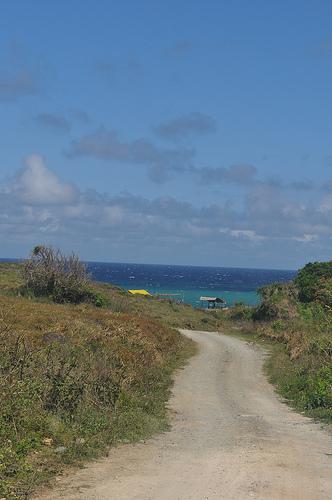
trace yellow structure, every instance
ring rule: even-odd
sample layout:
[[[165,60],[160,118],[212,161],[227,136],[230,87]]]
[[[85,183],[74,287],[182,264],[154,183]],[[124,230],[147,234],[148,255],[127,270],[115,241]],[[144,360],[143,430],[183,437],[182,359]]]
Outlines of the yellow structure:
[[[152,296],[147,290],[141,289],[131,289],[133,290],[128,290],[128,292],[134,295],[136,294],[141,295],[148,296]]]

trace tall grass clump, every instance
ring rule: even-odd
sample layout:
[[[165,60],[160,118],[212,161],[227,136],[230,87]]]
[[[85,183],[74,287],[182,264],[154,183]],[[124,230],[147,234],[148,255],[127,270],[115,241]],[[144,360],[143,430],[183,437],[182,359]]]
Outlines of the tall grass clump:
[[[65,255],[60,250],[42,245],[34,247],[29,257],[24,263],[22,269],[22,273],[24,281],[24,287],[27,293],[39,297],[50,297],[54,302],[61,303],[72,303],[76,304],[93,298],[90,286],[90,280],[85,266],[75,254]]]

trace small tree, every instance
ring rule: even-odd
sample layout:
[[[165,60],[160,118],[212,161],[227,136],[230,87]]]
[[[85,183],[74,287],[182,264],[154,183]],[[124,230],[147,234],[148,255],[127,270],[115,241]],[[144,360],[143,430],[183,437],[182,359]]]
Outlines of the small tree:
[[[299,298],[301,302],[318,302],[329,307],[332,307],[332,261],[326,262],[315,262],[306,264],[298,273],[294,281],[299,291]]]
[[[297,304],[298,292],[293,282],[288,283],[273,283],[260,288],[257,291],[260,296],[261,300],[260,304],[253,310],[253,319],[259,321],[269,321],[279,319],[287,319],[297,316]]]
[[[32,251],[29,258],[25,262],[23,266],[23,275],[27,291],[32,293],[37,296],[44,296],[51,297],[55,302],[62,303],[68,302],[73,303],[78,303],[88,299],[90,294],[88,286],[90,282],[85,265],[81,263],[77,255],[73,254],[66,256],[58,249],[42,245],[38,245]]]

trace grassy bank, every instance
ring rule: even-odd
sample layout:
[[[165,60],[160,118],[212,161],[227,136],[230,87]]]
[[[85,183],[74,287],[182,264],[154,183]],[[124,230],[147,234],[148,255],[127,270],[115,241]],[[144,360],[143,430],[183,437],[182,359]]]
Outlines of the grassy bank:
[[[141,316],[147,316],[174,328],[195,329],[209,331],[215,331],[221,328],[225,321],[225,316],[224,311],[213,310],[207,311],[196,309],[187,304],[177,303],[171,300],[131,295],[125,290],[113,285],[104,283],[91,283],[91,289],[96,296],[101,298],[101,305],[107,308],[114,313],[131,314]],[[14,263],[0,263],[0,295],[11,296],[15,296],[22,295],[23,280],[21,274],[21,265]],[[44,302],[52,302],[48,297],[31,297],[33,301]]]
[[[270,355],[266,363],[266,368],[268,376],[279,392],[293,407],[307,415],[325,422],[332,423],[332,314],[330,308],[318,300],[304,302],[300,300],[300,288],[295,282],[288,284],[276,284],[265,287],[261,290],[262,300],[260,306],[252,309],[241,306],[229,312],[230,330],[252,340],[267,341],[270,348]],[[315,294],[319,287],[318,283],[315,288]]]
[[[140,318],[130,315],[117,315],[85,305],[75,307],[36,303],[24,299],[0,298],[1,380],[0,387],[2,403],[0,413],[1,469],[2,489],[1,494],[7,498],[23,498],[31,489],[62,468],[64,464],[75,463],[97,455],[116,442],[137,440],[166,428],[167,422],[165,406],[169,393],[172,371],[181,364],[192,351],[192,346],[175,331],[148,318]]]
[[[315,307],[310,313],[308,309],[304,311],[299,307],[298,317],[291,320],[277,320],[267,325],[260,325],[259,330],[260,334],[276,344],[267,363],[267,371],[272,382],[277,386],[279,393],[297,409],[304,412],[309,416],[332,423],[332,342],[331,327],[332,319],[330,314],[319,310]]]
[[[93,285],[95,291],[102,294],[108,304],[98,308],[90,304],[55,304],[45,297],[34,298],[22,296],[22,285],[19,266],[3,263],[0,267],[0,389],[1,397],[0,420],[0,496],[7,499],[26,498],[39,485],[69,464],[76,464],[106,452],[109,446],[121,442],[135,441],[167,428],[168,423],[166,407],[174,369],[181,366],[194,351],[194,345],[171,327],[173,305],[166,303],[153,307],[149,316],[148,300],[144,306],[135,298],[132,302],[121,290],[97,284]],[[122,303],[129,301],[120,313],[118,304],[112,309],[114,296]],[[175,311],[174,324],[180,324],[181,311]],[[185,316],[182,325],[189,327]],[[193,320],[200,322],[201,315]]]
[[[270,380],[276,387],[279,393],[293,408],[310,417],[328,424],[332,424],[332,411],[330,403],[326,403],[327,387],[331,387],[331,376],[327,372],[328,368],[322,366],[322,369],[314,370],[308,368],[308,363],[305,361],[294,363],[290,357],[285,346],[274,344],[270,351],[270,355],[266,362],[266,372]]]

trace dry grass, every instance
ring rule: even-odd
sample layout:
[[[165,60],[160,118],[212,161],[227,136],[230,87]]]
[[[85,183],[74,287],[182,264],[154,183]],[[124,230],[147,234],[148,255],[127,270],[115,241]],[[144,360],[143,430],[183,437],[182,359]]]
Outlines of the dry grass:
[[[20,265],[16,263],[6,263],[0,262],[0,293],[3,294],[7,293],[12,294],[17,293],[17,291],[23,284],[23,282],[20,271]]]
[[[140,316],[147,316],[175,328],[183,328],[210,331],[219,331],[225,323],[225,319],[227,315],[226,311],[219,310],[211,311],[195,309],[189,305],[168,300],[151,297],[135,296],[131,295],[125,290],[111,284],[97,283],[92,283],[91,288],[95,295],[100,295],[103,304],[111,311],[115,313],[125,313],[134,314]],[[8,264],[0,263],[0,295],[4,293],[6,294],[17,295],[23,285],[19,264]],[[45,302],[46,298],[38,299],[33,299]]]
[[[0,496],[10,499],[27,497],[33,489],[69,463],[77,463],[102,453],[110,445],[120,441],[131,441],[143,438],[167,427],[167,414],[165,405],[168,398],[174,368],[180,366],[193,351],[193,344],[167,325],[143,314],[138,303],[124,308],[127,312],[123,313],[82,303],[78,306],[36,301],[25,297],[11,296],[17,292],[20,281],[16,265],[1,266],[2,294],[0,298],[0,389],[2,405],[0,411]],[[117,297],[121,297],[122,291],[116,291]]]
[[[99,283],[94,285],[95,291],[100,293],[106,297],[110,310],[117,312],[127,312],[144,316],[148,316],[174,328],[194,329],[208,331],[219,331],[225,322],[225,311],[219,310],[205,310],[194,308],[187,304],[175,302],[171,300],[136,295],[132,296],[124,290],[113,286]]]
[[[78,305],[53,303],[50,297],[25,297],[20,264],[2,264],[0,266],[0,359],[2,406],[0,413],[0,457],[3,464],[0,470],[1,487],[0,494],[6,498],[25,498],[33,489],[69,463],[76,463],[97,455],[116,442],[137,440],[167,427],[165,404],[168,398],[174,368],[181,365],[194,350],[193,344],[179,334],[173,327],[203,330],[218,330],[225,322],[225,313],[221,311],[201,311],[184,304],[177,304],[171,301],[129,295],[126,291],[111,285],[96,283],[91,284],[93,295],[100,300],[101,308],[85,303]]]

